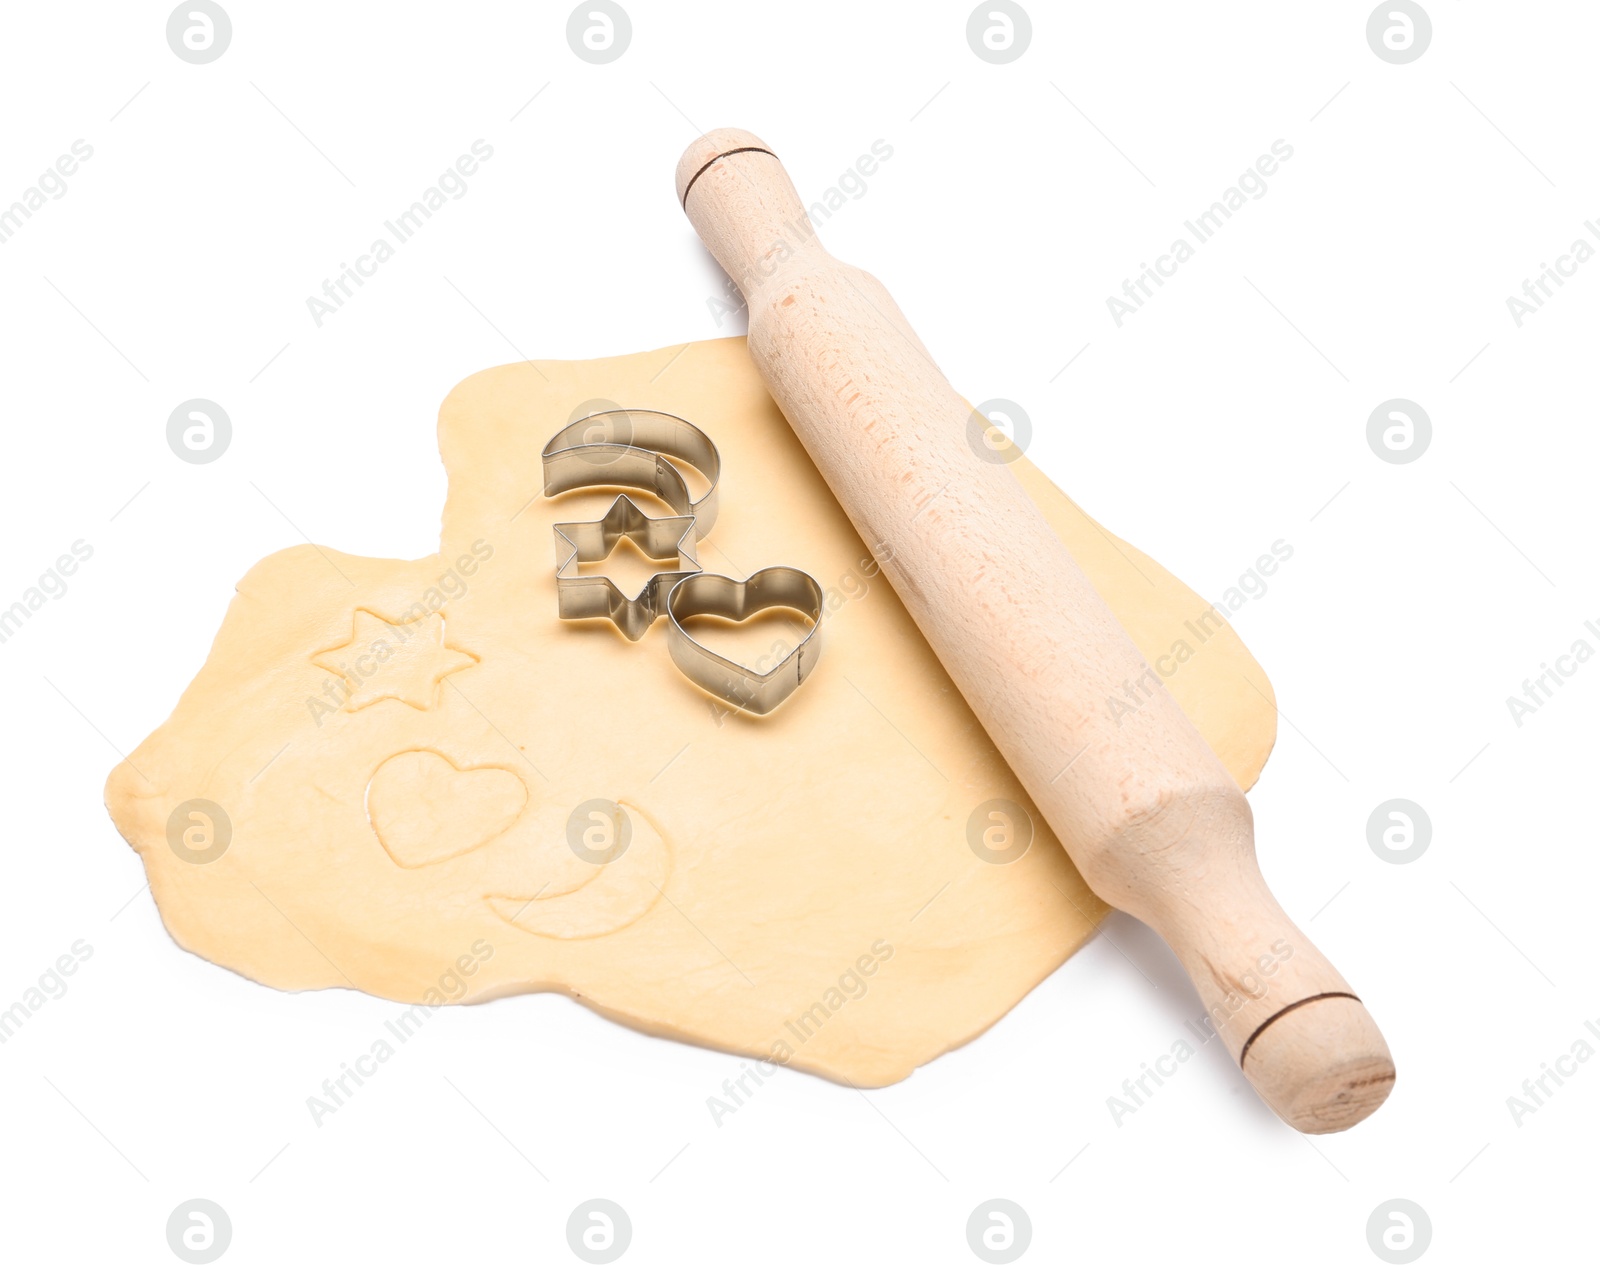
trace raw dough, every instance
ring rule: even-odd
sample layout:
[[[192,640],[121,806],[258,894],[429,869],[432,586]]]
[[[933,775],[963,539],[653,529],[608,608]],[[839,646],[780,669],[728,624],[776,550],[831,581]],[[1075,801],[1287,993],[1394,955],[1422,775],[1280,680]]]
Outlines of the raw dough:
[[[739,338],[606,360],[523,363],[486,370],[461,383],[442,405],[438,437],[450,480],[439,555],[411,562],[359,558],[305,545],[265,558],[244,577],[207,661],[169,719],[109,776],[106,800],[119,830],[141,855],[166,927],[184,948],[282,990],[349,986],[403,1002],[473,1001],[555,989],[635,1028],[781,1062],[859,1085],[884,1085],[985,1030],[1082,943],[1104,913],[1041,820],[1021,857],[1000,865],[979,857],[1020,851],[1028,800],[959,697],[763,388]],[[699,551],[706,569],[742,576],[769,563],[801,566],[831,591],[820,667],[783,707],[765,719],[729,713],[674,670],[660,624],[631,644],[607,624],[557,620],[551,528],[610,497],[541,499],[540,446],[581,407],[612,401],[682,414],[709,432],[724,457],[720,518]],[[1167,653],[1208,605],[1142,553],[1106,534],[1024,459],[1013,467],[1148,657]],[[1225,624],[1167,682],[1242,786],[1254,782],[1276,735],[1270,685]]]

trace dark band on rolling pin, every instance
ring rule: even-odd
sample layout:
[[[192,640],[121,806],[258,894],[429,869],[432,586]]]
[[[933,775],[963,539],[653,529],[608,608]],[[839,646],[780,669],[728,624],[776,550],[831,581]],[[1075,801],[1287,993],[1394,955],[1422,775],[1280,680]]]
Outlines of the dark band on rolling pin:
[[[1252,1045],[1261,1034],[1273,1023],[1284,1015],[1304,1005],[1326,998],[1346,998],[1360,1002],[1360,998],[1350,992],[1324,992],[1301,999],[1285,1006],[1262,1022],[1244,1043],[1240,1055],[1241,1069]]]
[[[698,169],[685,188],[683,198],[683,206],[686,208],[688,194],[702,174],[718,161],[731,155],[750,152],[764,153],[770,156],[777,157],[772,151],[759,146],[748,146],[733,149],[717,154]]]

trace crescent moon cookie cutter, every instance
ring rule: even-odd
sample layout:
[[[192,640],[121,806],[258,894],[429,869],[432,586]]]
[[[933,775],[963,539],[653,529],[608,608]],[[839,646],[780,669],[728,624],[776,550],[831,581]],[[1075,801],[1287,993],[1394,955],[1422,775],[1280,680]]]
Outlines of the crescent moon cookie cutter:
[[[772,566],[757,571],[744,581],[704,572],[685,577],[673,585],[666,599],[670,653],[674,663],[692,682],[736,708],[761,716],[771,713],[805,681],[820,659],[824,592],[816,580],[806,572],[787,566]],[[810,619],[809,631],[773,666],[762,672],[715,652],[693,637],[682,621],[703,614],[738,623],[764,610],[781,607],[796,610]]]
[[[715,521],[722,459],[715,445],[705,433],[684,418],[655,410],[618,408],[589,414],[563,426],[546,444],[541,455],[544,477],[544,496],[552,497],[583,488],[613,485],[636,488],[656,494],[679,515],[695,518],[695,537],[708,535]],[[680,461],[697,472],[708,483],[705,491],[695,500],[682,473],[668,457]]]

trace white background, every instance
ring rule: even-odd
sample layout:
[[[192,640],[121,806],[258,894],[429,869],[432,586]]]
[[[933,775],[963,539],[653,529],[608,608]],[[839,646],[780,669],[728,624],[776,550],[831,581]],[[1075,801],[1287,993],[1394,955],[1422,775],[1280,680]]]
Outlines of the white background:
[[[991,1196],[1019,1202],[1033,1222],[1029,1259],[1368,1261],[1367,1216],[1390,1197],[1422,1205],[1439,1261],[1592,1257],[1598,1060],[1517,1126],[1505,1100],[1600,1020],[1593,928],[1596,662],[1518,728],[1504,701],[1600,619],[1593,561],[1594,353],[1600,262],[1589,263],[1518,329],[1504,301],[1600,217],[1594,7],[1429,0],[1434,40],[1419,61],[1391,66],[1368,49],[1366,3],[1113,6],[1032,2],[1033,43],[1019,61],[992,66],[968,49],[966,3],[630,3],[632,46],[612,65],[587,65],[567,47],[565,4],[330,5],[232,0],[233,44],[214,64],[188,65],[168,49],[164,4],[7,5],[0,54],[0,206],[82,138],[95,155],[0,251],[0,342],[5,406],[0,607],[16,599],[77,538],[95,555],[1,650],[7,779],[0,1007],[81,938],[94,956],[0,1051],[0,1233],[10,1260],[169,1261],[167,1214],[197,1195],[228,1210],[234,1260],[568,1260],[566,1216],[592,1195],[620,1202],[634,1223],[628,1261],[969,1261],[967,1214]],[[1178,1037],[1200,1006],[1164,945],[1122,915],[982,1039],[871,1095],[785,1071],[718,1128],[705,1105],[738,1060],[636,1034],[553,996],[448,1011],[320,1130],[304,1102],[396,1009],[364,995],[273,993],[175,948],[99,800],[108,768],[161,721],[204,657],[236,581],[259,557],[303,539],[391,558],[431,553],[445,487],[433,436],[436,403],[469,372],[514,358],[611,355],[743,331],[707,308],[724,283],[673,199],[673,163],[700,129],[747,126],[777,148],[804,196],[817,196],[880,137],[894,154],[822,232],[832,251],[880,276],[964,395],[1017,400],[1033,419],[1032,456],[1092,513],[1215,598],[1280,537],[1295,556],[1234,622],[1275,683],[1285,723],[1253,802],[1263,867],[1283,902],[1355,984],[1386,1031],[1401,1073],[1390,1103],[1351,1133],[1308,1141],[1275,1121],[1215,1044],[1118,1126],[1105,1099]],[[479,137],[495,157],[345,308],[317,329],[304,302]],[[1104,301],[1281,137],[1294,158],[1121,329]],[[236,433],[216,464],[182,464],[164,442],[168,412],[192,396],[222,403]],[[1420,461],[1391,466],[1366,445],[1368,413],[1395,396],[1427,409],[1434,439]],[[1427,809],[1434,841],[1415,863],[1387,864],[1367,846],[1367,815],[1397,795]]]

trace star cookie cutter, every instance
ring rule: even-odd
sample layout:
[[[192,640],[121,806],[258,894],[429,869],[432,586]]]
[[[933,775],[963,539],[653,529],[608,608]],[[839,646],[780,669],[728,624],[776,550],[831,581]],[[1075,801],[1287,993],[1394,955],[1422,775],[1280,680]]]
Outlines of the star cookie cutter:
[[[679,515],[694,517],[696,537],[704,537],[715,523],[721,460],[717,448],[705,433],[682,417],[654,410],[617,408],[589,414],[566,425],[549,440],[542,452],[545,495],[551,497],[582,488],[615,485],[653,492]],[[698,500],[692,497],[684,476],[669,457],[692,467],[708,485]]]
[[[669,650],[674,663],[692,682],[734,707],[762,717],[775,709],[802,684],[820,659],[824,592],[813,576],[792,567],[776,566],[759,570],[742,582],[722,575],[701,572],[684,577],[671,587],[665,603],[669,622]],[[702,614],[739,622],[763,610],[777,607],[793,608],[811,620],[810,630],[773,666],[763,673],[723,656],[700,643],[685,629],[683,620]]]
[[[669,594],[681,580],[700,573],[695,544],[696,519],[690,514],[655,518],[643,512],[628,495],[618,495],[602,519],[555,524],[554,529],[557,556],[558,615],[563,620],[609,618],[629,641],[638,641],[659,617]],[[603,561],[625,537],[654,561],[678,561],[678,569],[653,574],[634,598],[628,598],[608,576],[579,574],[579,564]]]

